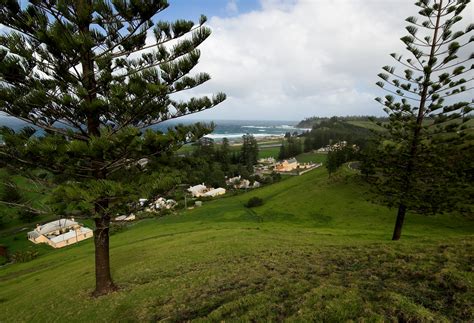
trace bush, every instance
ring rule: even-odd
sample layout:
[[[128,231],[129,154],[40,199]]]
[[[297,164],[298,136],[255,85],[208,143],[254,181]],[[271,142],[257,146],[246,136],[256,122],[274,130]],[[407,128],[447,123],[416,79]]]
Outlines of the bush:
[[[21,209],[19,212],[19,218],[22,222],[27,223],[31,222],[36,218],[40,215],[39,214],[31,210],[27,209]]]
[[[7,263],[7,258],[5,256],[1,256],[0,254],[0,266],[1,266]]]
[[[249,208],[256,207],[263,205],[263,200],[261,198],[257,197],[253,197],[248,200],[248,201],[245,205],[245,207]]]
[[[128,227],[127,223],[123,222],[113,222],[115,223],[111,223],[109,229],[109,233],[110,235],[114,235],[115,234],[123,231],[127,229],[128,229]]]
[[[18,251],[14,253],[9,256],[10,260],[14,263],[21,263],[30,261],[36,258],[38,255],[39,254],[37,250],[28,250],[24,251]]]
[[[19,191],[17,186],[14,182],[9,179],[6,179],[3,185],[3,191],[1,195],[0,196],[0,200],[11,203],[20,203],[22,199],[22,197]]]

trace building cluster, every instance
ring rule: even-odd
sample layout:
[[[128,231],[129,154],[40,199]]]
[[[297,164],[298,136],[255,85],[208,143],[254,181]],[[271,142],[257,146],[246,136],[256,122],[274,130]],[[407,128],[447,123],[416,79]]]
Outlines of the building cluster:
[[[261,184],[257,181],[253,181],[255,182],[251,183],[250,180],[241,178],[240,174],[239,176],[227,179],[226,182],[227,185],[236,189],[246,189],[257,188],[261,186]]]
[[[152,201],[150,201],[145,198],[140,198],[138,202],[139,206],[143,208],[145,206],[144,211],[149,212],[158,212],[162,210],[167,209],[167,210],[172,209],[178,204],[175,200],[171,199],[166,199],[162,197],[159,197]]]
[[[294,158],[292,158],[278,162],[274,158],[270,157],[271,158],[263,158],[258,160],[258,164],[255,168],[255,173],[259,175],[264,176],[265,174],[269,174],[273,172],[282,173],[288,173],[296,171],[302,171],[318,167],[321,164],[309,163],[300,163]]]
[[[187,190],[193,197],[215,197],[220,195],[224,195],[226,193],[226,189],[219,187],[220,188],[215,188],[209,187],[209,188],[203,183],[204,184],[199,184],[194,186],[190,186]]]
[[[66,219],[64,218],[41,225],[37,225],[35,229],[27,234],[29,240],[36,244],[45,243],[54,248],[61,248],[75,243],[93,237],[93,231],[74,221],[74,219]]]
[[[317,150],[318,153],[327,153],[331,151],[335,151],[340,150],[344,148],[348,145],[347,141],[340,141],[332,145],[328,145]],[[359,148],[356,144],[352,145],[352,149],[357,150],[355,151],[359,150]]]

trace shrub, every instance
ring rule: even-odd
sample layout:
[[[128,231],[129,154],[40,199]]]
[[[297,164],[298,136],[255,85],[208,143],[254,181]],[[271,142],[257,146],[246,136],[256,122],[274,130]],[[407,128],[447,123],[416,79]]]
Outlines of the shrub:
[[[21,263],[30,261],[36,258],[38,255],[39,254],[37,250],[28,250],[24,251],[18,251],[14,253],[9,256],[10,260],[14,263]]]
[[[1,195],[0,196],[0,200],[11,203],[17,203],[21,202],[22,198],[17,186],[14,182],[9,179],[6,179],[3,185],[3,191]]]
[[[261,198],[257,197],[253,197],[248,200],[248,201],[245,205],[245,207],[250,208],[259,206],[263,205],[263,200]]]
[[[31,222],[36,218],[40,215],[39,214],[31,210],[27,209],[21,209],[19,212],[19,218],[22,222],[27,223]]]
[[[1,266],[7,263],[7,258],[5,256],[1,256],[0,254],[0,266]]]
[[[127,229],[128,228],[127,223],[123,222],[113,222],[112,224],[111,222],[109,229],[109,233],[110,235],[114,235],[115,234],[123,231]]]

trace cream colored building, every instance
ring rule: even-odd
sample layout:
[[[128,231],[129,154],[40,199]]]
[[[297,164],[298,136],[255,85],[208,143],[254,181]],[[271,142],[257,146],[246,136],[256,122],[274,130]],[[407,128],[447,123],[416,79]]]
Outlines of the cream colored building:
[[[221,195],[224,195],[226,192],[227,191],[223,188],[215,188],[217,189],[212,189],[208,191],[203,194],[202,195],[202,196],[207,197],[213,197]]]
[[[275,170],[281,172],[288,172],[298,168],[298,163],[296,159],[295,158],[291,158],[293,159],[286,160],[276,165],[275,166]]]
[[[93,232],[91,229],[84,227],[80,224],[74,221],[74,219],[59,219],[42,225],[38,225],[35,230],[28,232],[28,239],[36,244],[43,243],[48,244],[54,248],[61,248],[75,243],[93,237]]]

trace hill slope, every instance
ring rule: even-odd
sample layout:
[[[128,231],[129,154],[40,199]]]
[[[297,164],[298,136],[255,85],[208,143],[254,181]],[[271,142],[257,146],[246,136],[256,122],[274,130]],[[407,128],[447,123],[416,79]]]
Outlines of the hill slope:
[[[279,183],[234,197],[226,197],[180,215],[143,221],[111,237],[112,275],[122,290],[97,300],[89,297],[93,284],[93,245],[90,240],[61,250],[56,250],[28,263],[12,265],[0,269],[0,321],[148,321],[165,320],[169,321],[198,320],[212,321],[231,320],[314,320],[339,321],[362,317],[410,320],[472,320],[473,275],[472,266],[474,223],[463,218],[443,216],[432,217],[408,216],[402,241],[395,243],[389,240],[395,212],[367,201],[364,187],[344,169],[337,179],[328,180],[325,170],[318,169],[302,176],[290,178]],[[248,210],[242,206],[252,195],[264,198],[264,206]]]

